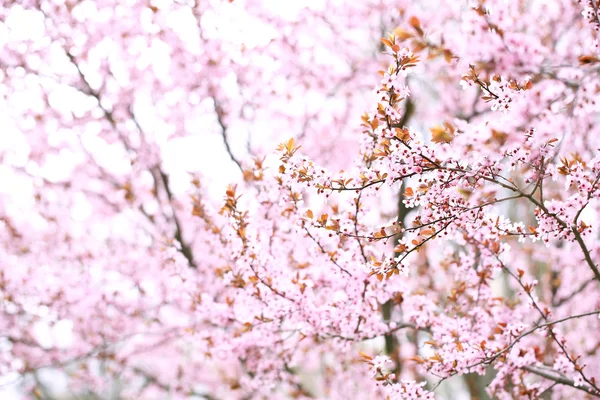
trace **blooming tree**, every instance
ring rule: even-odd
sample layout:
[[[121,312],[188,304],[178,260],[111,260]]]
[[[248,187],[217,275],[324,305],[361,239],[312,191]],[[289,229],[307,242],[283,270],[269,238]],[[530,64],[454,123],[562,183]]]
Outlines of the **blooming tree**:
[[[450,398],[547,399],[600,397],[600,270],[599,219],[600,167],[598,118],[600,85],[599,2],[566,0],[421,2],[406,0],[300,2],[291,6],[269,1],[74,1],[8,1],[0,11],[3,126],[0,205],[0,377],[27,399],[87,395],[102,398],[187,398],[232,399],[268,398],[395,399]]]

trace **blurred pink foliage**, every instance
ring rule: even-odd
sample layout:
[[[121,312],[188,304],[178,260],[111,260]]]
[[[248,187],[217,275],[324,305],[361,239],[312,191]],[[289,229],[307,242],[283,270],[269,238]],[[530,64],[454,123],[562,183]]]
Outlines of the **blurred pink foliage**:
[[[100,398],[311,399],[450,399],[457,381],[467,398],[524,399],[600,398],[600,243],[599,238],[600,148],[600,65],[598,1],[557,0],[421,2],[416,0],[318,1],[283,2],[263,0],[23,0],[3,2],[0,12],[0,115],[4,132],[0,144],[0,377],[15,384],[25,399],[60,398],[63,390],[41,378],[44,370],[60,374],[71,394],[92,394]]]

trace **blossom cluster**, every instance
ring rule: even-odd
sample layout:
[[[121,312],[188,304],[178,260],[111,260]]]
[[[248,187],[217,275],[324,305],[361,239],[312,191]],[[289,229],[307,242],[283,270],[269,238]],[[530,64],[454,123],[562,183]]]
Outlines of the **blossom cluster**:
[[[467,397],[509,399],[600,397],[600,343],[596,333],[600,328],[600,170],[598,1],[437,1],[389,0],[302,2],[227,1],[17,1],[0,10],[0,116],[9,133],[0,146],[0,391],[8,381],[21,399],[79,397],[250,399],[454,399],[456,387]]]

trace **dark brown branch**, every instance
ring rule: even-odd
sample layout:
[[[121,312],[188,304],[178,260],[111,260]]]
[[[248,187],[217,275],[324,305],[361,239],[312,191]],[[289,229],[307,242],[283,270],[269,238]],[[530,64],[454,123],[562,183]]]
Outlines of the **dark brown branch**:
[[[588,394],[592,396],[600,398],[600,394],[593,388],[587,385],[583,384],[576,384],[575,381],[562,375],[553,374],[553,373],[549,371],[545,371],[534,366],[527,366],[522,369],[539,376],[550,380],[558,384],[566,385],[578,390],[584,391]]]
[[[181,252],[187,260],[191,268],[198,268],[194,260],[193,253],[191,248],[184,240],[181,227],[181,224],[177,216],[176,210],[172,205],[173,201],[173,197],[172,192],[169,185],[169,179],[167,174],[162,171],[159,167],[155,167],[156,169],[156,173],[160,176],[163,186],[168,198],[169,202],[171,205],[175,227],[175,238],[181,246]]]
[[[575,220],[575,224],[571,226],[557,215],[553,213],[549,212],[545,205],[540,202],[536,199],[530,194],[525,193],[519,189],[515,190],[520,193],[547,215],[551,217],[557,221],[564,229],[568,229],[572,231],[578,244],[583,252],[585,261],[594,274],[596,280],[600,283],[600,271],[593,261],[589,250],[579,231]]]
[[[177,216],[175,208],[173,206],[173,196],[169,184],[168,177],[160,167],[154,166],[150,171],[154,179],[155,188],[160,181],[166,193],[172,210],[175,227],[175,238],[181,247],[180,251],[187,260],[190,266],[196,268],[192,250],[184,241],[180,222]],[[96,99],[98,106],[103,112],[106,119],[119,136],[123,144],[128,151],[132,150],[126,138],[122,135],[117,126],[117,123],[111,111],[102,105],[102,98],[100,92],[93,89],[83,73],[75,57],[69,51],[65,51],[67,56],[78,72],[80,78],[85,87],[84,93],[90,95]],[[130,106],[129,109],[130,117],[142,135],[143,135],[142,129]],[[151,220],[153,219],[148,215],[142,210],[142,212]]]
[[[508,352],[525,337],[533,333],[542,328],[547,327],[551,329],[554,325],[573,319],[576,319],[588,316],[600,314],[600,310],[596,310],[590,312],[574,315],[537,325],[529,330],[519,335],[507,346],[503,349],[497,352],[491,356],[487,357],[476,363],[472,364],[467,367],[469,369],[482,365],[488,365],[504,354]],[[521,367],[528,371],[547,378],[559,383],[568,385],[580,390],[582,390],[596,397],[600,397],[600,391],[596,388],[591,386],[583,385],[576,386],[573,380],[566,378],[566,382],[555,380],[556,376],[549,374],[546,376],[542,375],[538,372],[530,371],[530,367],[540,371],[534,367],[530,366]],[[449,378],[458,374],[458,372],[454,372],[448,376],[444,377],[437,382],[431,390],[435,390],[444,381]]]
[[[224,111],[215,97],[213,96],[214,109],[217,117],[217,121],[221,129],[221,134],[225,148],[231,160],[235,163],[243,174],[244,170],[239,160],[234,156],[228,141],[227,132],[228,128],[224,121]]]
[[[302,227],[308,236],[318,247],[323,254],[329,256],[329,258],[337,267],[339,269],[351,277],[353,275],[346,269],[341,266],[325,249],[318,240],[318,239],[313,236],[308,228],[306,224],[302,223]],[[293,192],[292,187],[287,187],[290,192],[290,197],[292,200],[297,211],[298,209],[298,202]]]
[[[403,180],[398,196],[397,209],[397,221],[405,226],[406,219],[409,212],[409,210],[404,203],[405,180]],[[394,331],[385,333],[384,337],[385,345],[385,352],[392,357],[400,345]],[[406,99],[404,114],[398,124],[401,129],[408,123],[414,112],[414,104],[410,99]],[[390,299],[383,304],[381,310],[384,321],[389,322],[392,317],[392,313],[394,306],[394,302]],[[394,359],[396,365],[396,371],[397,373],[401,372],[402,363],[399,358],[399,353]],[[398,245],[402,235],[396,235],[394,238],[394,248]]]
[[[559,307],[565,303],[569,301],[584,290],[585,290],[588,285],[594,281],[594,279],[589,279],[583,283],[576,289],[573,292],[557,301],[553,306],[555,307]]]

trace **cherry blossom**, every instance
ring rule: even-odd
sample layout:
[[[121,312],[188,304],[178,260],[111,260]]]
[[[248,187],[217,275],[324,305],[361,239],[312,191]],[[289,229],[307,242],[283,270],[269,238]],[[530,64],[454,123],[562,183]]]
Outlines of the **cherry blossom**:
[[[0,385],[18,398],[39,398],[376,399],[451,399],[457,397],[512,399],[599,398],[600,260],[600,132],[598,125],[600,74],[598,1],[427,1],[399,0],[274,2],[265,0],[206,1],[22,0],[7,2],[0,9],[0,117],[7,133],[0,143]]]

